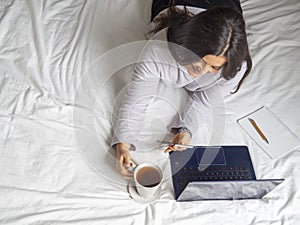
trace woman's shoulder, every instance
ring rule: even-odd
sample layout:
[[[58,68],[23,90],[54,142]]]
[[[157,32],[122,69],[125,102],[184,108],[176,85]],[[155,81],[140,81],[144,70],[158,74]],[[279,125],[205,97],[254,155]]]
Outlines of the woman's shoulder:
[[[142,50],[136,66],[136,72],[140,73],[139,76],[151,76],[158,77],[163,80],[167,80],[173,83],[186,83],[191,81],[191,77],[187,75],[185,70],[178,63],[173,57],[168,47],[168,42],[164,41],[156,40],[149,40],[146,44]]]
[[[175,59],[172,56],[169,50],[168,43],[167,41],[156,39],[158,40],[148,40],[145,45],[141,51],[139,59],[141,60],[150,61],[154,61],[158,63],[161,63],[172,64],[176,63]]]
[[[149,33],[147,34],[146,32],[146,36],[148,40],[154,40],[167,41],[167,28],[165,28],[161,30],[154,34],[153,33]]]

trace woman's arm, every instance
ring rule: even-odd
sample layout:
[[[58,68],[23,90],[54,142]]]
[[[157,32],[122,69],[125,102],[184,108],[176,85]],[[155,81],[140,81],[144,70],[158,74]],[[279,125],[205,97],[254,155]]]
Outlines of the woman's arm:
[[[160,79],[156,73],[158,73],[157,67],[154,62],[141,62],[136,65],[132,79],[130,83],[127,88],[124,98],[119,110],[119,114],[118,119],[116,125],[114,129],[114,134],[112,142],[112,146],[120,142],[125,142],[131,144],[131,148],[135,149],[135,146],[138,141],[140,133],[143,128],[145,115],[147,108],[151,100],[157,91]]]
[[[122,176],[126,179],[132,179],[133,173],[127,169],[131,166],[131,161],[130,150],[135,148],[137,142],[138,142],[140,133],[143,128],[145,115],[149,104],[153,96],[157,91],[159,83],[159,77],[154,73],[158,73],[157,69],[154,62],[141,62],[136,65],[132,79],[128,86],[122,103],[120,107],[117,122],[114,128],[114,134],[111,145],[115,147],[117,155],[116,166]]]

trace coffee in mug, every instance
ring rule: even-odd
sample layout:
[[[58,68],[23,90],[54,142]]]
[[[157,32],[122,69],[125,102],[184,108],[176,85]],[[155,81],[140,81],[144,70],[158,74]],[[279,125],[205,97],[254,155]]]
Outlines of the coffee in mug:
[[[138,183],[145,187],[153,187],[157,185],[161,182],[161,175],[159,171],[154,167],[150,166],[144,166],[146,167],[142,167],[137,173],[136,178]]]
[[[162,182],[163,176],[162,170],[156,165],[151,163],[143,163],[139,165],[134,169],[134,179],[136,187],[138,193],[141,197],[146,198],[153,197],[153,195],[157,194]]]

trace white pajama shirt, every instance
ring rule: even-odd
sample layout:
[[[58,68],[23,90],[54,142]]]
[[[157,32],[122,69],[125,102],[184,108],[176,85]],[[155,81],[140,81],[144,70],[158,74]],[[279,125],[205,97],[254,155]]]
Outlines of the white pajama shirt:
[[[183,66],[179,65],[172,56],[168,48],[165,28],[156,34],[146,45],[142,51],[138,62],[135,67],[131,82],[127,90],[119,110],[119,114],[118,119],[114,128],[114,135],[111,144],[113,146],[120,142],[130,143],[134,149],[139,140],[140,133],[144,126],[144,120],[148,105],[150,104],[151,100],[157,93],[160,82],[164,82],[172,85],[176,88],[181,87],[189,92],[189,98],[183,113],[176,123],[171,125],[175,128],[183,127],[187,127],[192,133],[196,133],[199,128],[205,123],[212,118],[211,108],[222,103],[224,97],[231,94],[230,92],[234,91],[245,72],[247,68],[246,61],[233,79],[227,80],[220,76],[222,70],[215,74],[207,73],[197,78],[192,77]],[[195,10],[203,11],[203,9],[197,9]]]

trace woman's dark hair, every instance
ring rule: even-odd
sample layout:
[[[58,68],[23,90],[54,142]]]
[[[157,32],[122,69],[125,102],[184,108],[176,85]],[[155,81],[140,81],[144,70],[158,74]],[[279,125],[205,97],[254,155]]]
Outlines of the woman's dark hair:
[[[223,54],[227,59],[227,61],[223,68],[221,76],[227,79],[232,79],[241,68],[243,62],[247,61],[247,69],[233,94],[237,92],[246,76],[248,75],[252,67],[252,61],[249,52],[246,33],[245,30],[245,23],[242,14],[234,9],[223,7],[213,7],[194,16],[186,10],[185,6],[183,10],[180,10],[173,5],[170,4],[166,14],[162,14],[152,21],[157,25],[152,31],[155,33],[164,28],[168,27],[167,32],[167,38],[169,43],[175,43],[173,44],[169,44],[170,51],[174,58],[182,65],[187,65],[199,61],[198,57],[202,58],[208,54],[217,55],[217,56]],[[189,50],[194,54],[184,54],[180,55],[180,51],[174,46],[179,46]]]

